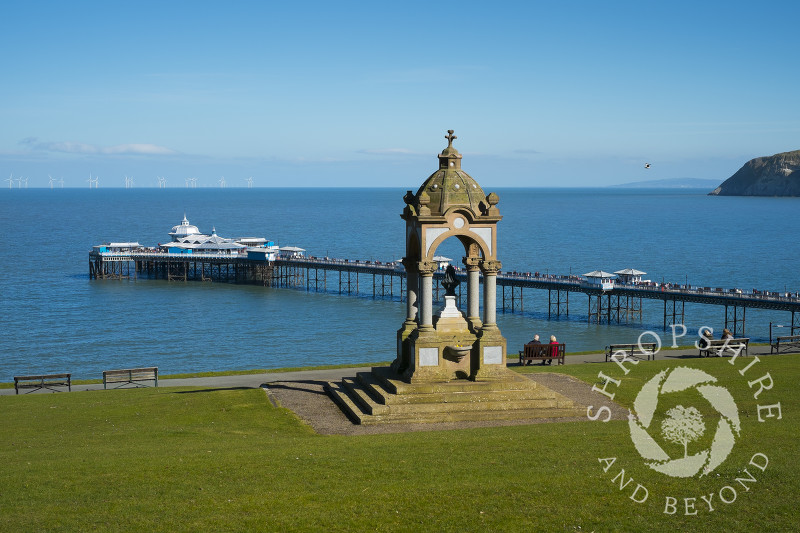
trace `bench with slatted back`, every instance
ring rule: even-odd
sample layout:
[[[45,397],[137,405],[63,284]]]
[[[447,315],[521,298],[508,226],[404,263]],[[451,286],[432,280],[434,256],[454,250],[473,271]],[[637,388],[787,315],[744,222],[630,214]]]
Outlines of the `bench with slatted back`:
[[[158,367],[147,367],[145,368],[125,369],[111,370],[103,371],[103,381],[104,389],[108,388],[108,384],[118,384],[116,388],[120,388],[126,385],[131,385],[135,387],[142,387],[146,386],[142,382],[153,381],[156,388],[158,385]]]
[[[771,344],[771,353],[775,352],[780,353],[782,349],[788,352],[800,352],[800,335],[787,336],[777,337],[775,342]]]
[[[634,344],[613,344],[606,347],[606,362],[608,362],[614,354],[618,354],[618,358],[623,356],[627,357],[650,360],[655,358],[655,354],[658,347],[657,343],[636,343]]]
[[[699,342],[700,348],[699,355],[701,358],[704,354],[707,356],[721,356],[738,354],[747,355],[748,351],[749,338],[729,338],[727,339],[701,339]]]
[[[519,351],[519,361],[521,366],[528,362],[536,360],[547,361],[557,360],[559,364],[564,365],[565,349],[565,343],[553,344],[545,344],[529,343],[524,345],[524,350]]]
[[[67,387],[67,391],[71,391],[71,373],[65,373],[61,374],[32,375],[22,376],[14,376],[15,388],[15,393],[19,394],[21,389],[33,389],[28,392],[34,392],[35,390],[46,389],[55,392],[60,392],[56,387]]]

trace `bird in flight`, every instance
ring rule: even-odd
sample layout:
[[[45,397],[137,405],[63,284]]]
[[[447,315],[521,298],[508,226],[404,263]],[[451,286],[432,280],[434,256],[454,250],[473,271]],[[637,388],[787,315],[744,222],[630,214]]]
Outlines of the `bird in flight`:
[[[651,165],[649,164],[651,163],[645,163],[644,167],[645,169],[649,169]]]

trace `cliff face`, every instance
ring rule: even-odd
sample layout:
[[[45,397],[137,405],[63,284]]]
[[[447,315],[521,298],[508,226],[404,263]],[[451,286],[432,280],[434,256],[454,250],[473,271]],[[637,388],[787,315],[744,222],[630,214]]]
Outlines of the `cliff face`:
[[[737,172],[709,194],[713,195],[734,196],[800,196],[800,150],[790,152],[780,153],[772,156],[756,158],[749,161]]]

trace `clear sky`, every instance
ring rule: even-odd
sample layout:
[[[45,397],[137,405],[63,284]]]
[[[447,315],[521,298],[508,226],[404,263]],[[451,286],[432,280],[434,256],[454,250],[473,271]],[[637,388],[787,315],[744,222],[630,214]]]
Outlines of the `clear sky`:
[[[795,1],[543,2],[377,2],[163,2],[45,2],[33,0],[4,4],[0,61],[0,178],[25,176],[30,187],[48,187],[48,174],[64,180],[65,186],[85,187],[90,173],[99,177],[99,187],[124,187],[124,175],[133,176],[135,187],[156,187],[158,176],[165,176],[169,187],[184,187],[186,177],[196,177],[198,186],[216,186],[223,175],[228,186],[244,186],[251,175],[255,186],[383,186],[415,188],[435,169],[447,128],[455,130],[465,169],[485,187],[534,186],[599,186],[636,181],[686,177],[724,180],[751,158],[800,149],[799,3]]]

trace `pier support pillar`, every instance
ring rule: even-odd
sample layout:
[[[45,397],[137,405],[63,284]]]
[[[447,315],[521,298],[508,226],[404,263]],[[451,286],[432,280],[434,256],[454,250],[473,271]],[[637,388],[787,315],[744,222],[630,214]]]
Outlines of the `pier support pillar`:
[[[560,316],[562,312],[562,303],[564,308],[564,313],[567,317],[569,314],[569,291],[555,290],[555,300],[553,297],[553,290],[548,289],[548,318],[551,318],[553,314]],[[562,291],[564,293],[562,298]]]
[[[731,306],[725,304],[725,328],[730,329],[730,330],[734,337],[745,337],[745,329],[746,307],[733,305]]]
[[[671,325],[684,324],[685,319],[685,303],[683,300],[679,301],[674,299],[664,299],[664,320],[663,325],[665,332]]]

